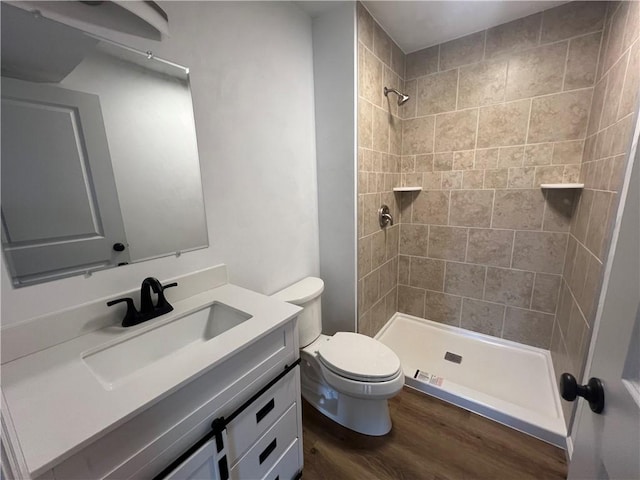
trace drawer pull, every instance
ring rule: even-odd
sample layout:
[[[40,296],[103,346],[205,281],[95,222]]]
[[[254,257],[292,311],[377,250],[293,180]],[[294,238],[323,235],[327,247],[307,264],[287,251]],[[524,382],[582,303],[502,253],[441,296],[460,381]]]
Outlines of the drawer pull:
[[[267,414],[274,409],[275,405],[275,402],[273,397],[269,402],[260,409],[256,414],[256,423],[260,423]]]
[[[259,463],[262,464],[276,448],[277,446],[277,438],[274,438],[274,439],[265,449],[259,456]]]
[[[229,478],[229,473],[226,455],[225,454],[218,462],[219,471],[220,477],[221,480],[228,480]]]

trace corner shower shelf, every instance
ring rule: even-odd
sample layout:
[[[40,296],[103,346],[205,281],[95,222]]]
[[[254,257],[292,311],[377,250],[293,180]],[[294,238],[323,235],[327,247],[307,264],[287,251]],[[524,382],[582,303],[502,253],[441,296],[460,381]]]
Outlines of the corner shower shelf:
[[[405,187],[397,187],[393,188],[394,193],[395,192],[409,192],[422,191],[422,187],[420,186],[409,186]]]
[[[558,183],[554,184],[542,184],[539,186],[543,189],[580,189],[584,188],[584,184],[582,183]]]

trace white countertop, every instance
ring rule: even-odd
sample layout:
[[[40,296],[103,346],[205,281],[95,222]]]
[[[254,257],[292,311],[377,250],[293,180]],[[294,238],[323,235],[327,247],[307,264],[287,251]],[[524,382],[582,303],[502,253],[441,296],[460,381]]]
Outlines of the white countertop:
[[[263,336],[296,316],[301,308],[230,284],[226,284],[173,303],[174,311],[136,326],[127,328],[113,326],[94,331],[62,343],[3,364],[2,369],[2,390],[27,468],[34,477],[43,473],[96,439],[104,435]],[[212,304],[215,300],[250,314],[252,318],[206,342],[188,346],[139,370],[110,390],[97,379],[83,360],[84,354],[99,347],[117,343],[169,323]]]

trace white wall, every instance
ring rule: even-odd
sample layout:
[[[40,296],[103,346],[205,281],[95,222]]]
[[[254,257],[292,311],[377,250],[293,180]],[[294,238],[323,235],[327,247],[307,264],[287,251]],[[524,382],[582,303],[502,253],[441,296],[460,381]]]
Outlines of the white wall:
[[[95,273],[90,278],[76,277],[13,290],[3,264],[2,283],[2,321],[4,325],[136,287],[145,276],[152,275],[164,279],[223,262],[229,266],[230,282],[269,294],[307,275],[318,275],[318,236],[311,20],[297,5],[282,2],[168,2],[161,5],[169,14],[171,37],[160,43],[121,36],[113,39],[190,67],[190,72],[210,243],[207,249]]]
[[[323,332],[330,335],[338,331],[356,331],[356,285],[357,281],[356,248],[356,113],[356,57],[355,2],[336,2],[333,8],[318,15],[313,21],[313,44],[315,83],[317,163],[318,167],[318,197],[320,265],[320,274],[325,282],[325,291],[322,298],[323,320]]]

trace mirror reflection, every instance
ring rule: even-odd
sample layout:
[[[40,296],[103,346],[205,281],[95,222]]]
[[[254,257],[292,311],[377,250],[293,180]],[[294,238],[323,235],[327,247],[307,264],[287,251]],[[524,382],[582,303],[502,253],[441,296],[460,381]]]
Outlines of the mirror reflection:
[[[16,287],[206,247],[208,242],[188,69],[99,38],[12,6],[2,4],[1,47],[2,72],[1,87],[1,163],[2,241],[5,264]]]

